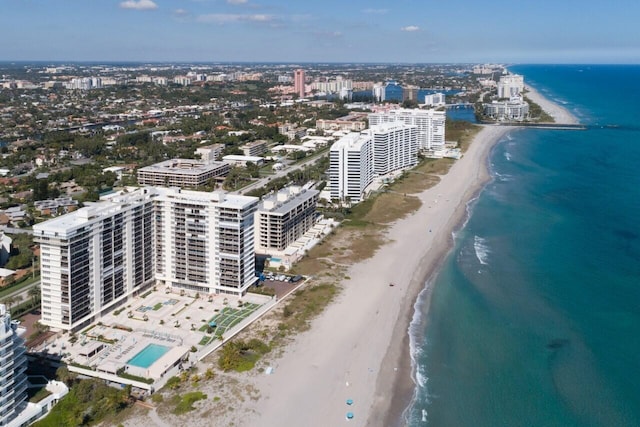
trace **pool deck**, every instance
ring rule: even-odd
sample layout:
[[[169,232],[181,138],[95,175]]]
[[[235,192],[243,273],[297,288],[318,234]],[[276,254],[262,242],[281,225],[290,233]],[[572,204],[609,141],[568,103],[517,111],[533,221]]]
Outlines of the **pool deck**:
[[[195,363],[219,345],[221,341],[215,337],[215,333],[199,330],[226,307],[239,309],[238,301],[255,304],[257,308],[254,312],[248,313],[247,317],[256,316],[262,307],[275,302],[271,297],[255,294],[247,294],[241,298],[225,295],[206,296],[197,298],[193,295],[167,293],[164,289],[155,291],[144,297],[140,296],[128,301],[126,305],[102,317],[99,322],[77,334],[77,340],[73,343],[69,341],[70,335],[60,335],[51,346],[50,352],[63,352],[63,361],[92,368],[98,374],[116,375],[121,368],[128,374],[151,379],[157,382],[181,365],[189,366]],[[151,343],[171,348],[146,368],[130,365],[126,363],[146,348]],[[229,334],[234,333],[244,327],[242,323],[229,330]]]

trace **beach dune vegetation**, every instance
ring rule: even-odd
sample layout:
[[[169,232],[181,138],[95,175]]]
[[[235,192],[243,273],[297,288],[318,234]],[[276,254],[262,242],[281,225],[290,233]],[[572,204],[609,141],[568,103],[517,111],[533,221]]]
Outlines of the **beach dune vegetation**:
[[[255,364],[264,354],[268,353],[271,349],[265,342],[255,338],[247,341],[241,340],[235,340],[227,342],[222,348],[218,362],[219,367],[225,372],[232,371],[242,372],[251,370]]]

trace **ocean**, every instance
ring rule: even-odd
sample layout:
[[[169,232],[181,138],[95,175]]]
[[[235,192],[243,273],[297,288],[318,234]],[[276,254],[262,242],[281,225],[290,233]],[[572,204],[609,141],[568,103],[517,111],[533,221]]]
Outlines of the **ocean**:
[[[525,129],[513,131],[496,146],[489,157],[493,179],[469,206],[469,220],[455,235],[455,246],[436,277],[425,285],[433,290],[428,311],[424,293],[418,298],[410,331],[416,383],[415,398],[405,414],[409,426],[455,427],[460,426],[640,426],[640,210],[640,66],[578,65],[510,66],[511,71],[525,76],[525,81],[548,98],[563,105],[589,127],[584,131]]]

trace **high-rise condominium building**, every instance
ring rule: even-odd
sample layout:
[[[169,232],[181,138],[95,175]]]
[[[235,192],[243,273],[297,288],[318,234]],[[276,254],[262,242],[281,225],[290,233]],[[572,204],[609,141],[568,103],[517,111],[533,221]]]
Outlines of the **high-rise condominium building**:
[[[253,215],[259,199],[252,197],[190,191],[173,188],[146,187],[116,193],[93,205],[34,226],[34,237],[41,247],[42,324],[65,330],[74,330],[87,324],[119,305],[144,288],[155,284],[172,288],[185,289],[207,294],[222,293],[241,295],[254,283]]]
[[[446,98],[444,93],[438,93],[440,92],[436,93],[433,93],[425,95],[424,99],[424,103],[425,105],[434,107],[445,106],[446,102]]]
[[[358,201],[362,200],[365,189],[373,180],[373,152],[372,147],[373,141],[370,135],[365,133],[349,133],[331,145],[329,156],[330,161],[329,172],[329,188],[332,199]]]
[[[516,97],[521,95],[524,90],[524,79],[522,75],[510,74],[501,76],[501,77],[497,85],[498,94],[498,98],[511,98]]]
[[[296,69],[294,72],[294,89],[301,99],[305,97],[305,86],[306,82],[305,75],[305,71],[302,69]]]
[[[369,134],[373,139],[372,149],[373,151],[373,164],[375,176],[383,176],[394,171],[415,166],[417,163],[417,154],[418,150],[417,139],[417,127],[403,124],[404,123],[386,123],[377,126],[373,126],[365,132]]]
[[[26,371],[27,367],[26,350],[24,346],[24,341],[20,336],[26,331],[22,328],[19,328],[18,322],[12,321],[9,313],[4,304],[0,304],[0,426],[6,426],[11,425],[12,419],[15,423],[15,418],[26,403],[27,393],[27,380]]]
[[[394,171],[413,166],[417,163],[417,127],[394,122],[374,126],[359,133],[350,133],[334,143],[330,150],[329,188],[332,199],[359,201],[363,199],[365,190],[373,181],[376,176],[382,176]]]
[[[379,124],[393,122],[398,122],[410,125],[416,126],[418,131],[418,150],[426,150],[437,149],[443,147],[445,142],[445,130],[446,112],[433,109],[411,109],[399,108],[387,112],[373,113],[368,115],[370,126],[374,126]]]
[[[256,235],[255,242],[256,252],[267,254],[282,252],[299,238],[315,224],[316,208],[319,192],[315,190],[292,186],[281,190],[274,194],[264,197],[255,215],[255,231]]]

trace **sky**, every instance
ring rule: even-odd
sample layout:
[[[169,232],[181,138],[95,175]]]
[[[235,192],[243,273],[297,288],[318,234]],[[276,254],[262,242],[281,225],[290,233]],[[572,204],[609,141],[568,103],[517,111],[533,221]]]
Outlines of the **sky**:
[[[487,1],[473,0],[0,0],[0,61],[85,61],[196,62],[238,61],[255,62],[347,62],[432,63],[640,63],[640,1],[636,0],[491,0]]]

